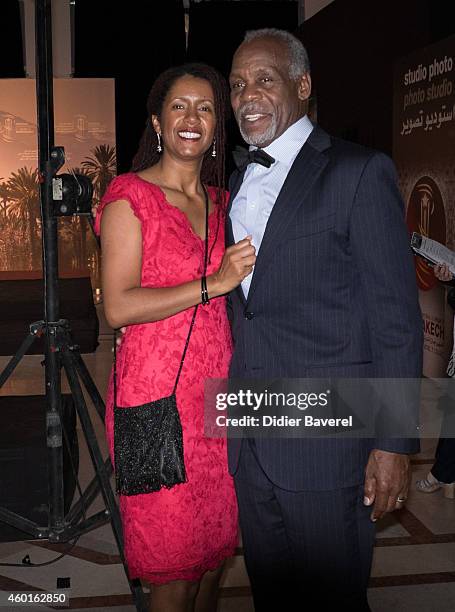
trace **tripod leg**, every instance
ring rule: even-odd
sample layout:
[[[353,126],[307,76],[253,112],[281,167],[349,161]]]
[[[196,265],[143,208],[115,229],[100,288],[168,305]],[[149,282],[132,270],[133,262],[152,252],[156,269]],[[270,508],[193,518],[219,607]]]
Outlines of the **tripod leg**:
[[[63,364],[73,396],[76,408],[95,470],[100,483],[101,490],[106,507],[109,512],[112,527],[126,575],[128,576],[127,568],[123,550],[123,540],[120,515],[110,483],[108,474],[98,444],[93,426],[91,422],[87,407],[77,374],[76,366],[71,352],[64,348],[62,352],[62,358]],[[133,581],[129,580],[130,587],[135,605],[138,612],[145,612],[146,608],[144,594],[138,581]]]
[[[105,418],[105,404],[90,374],[82,357],[71,341],[71,337],[67,335],[67,343],[71,348],[71,359],[80,379],[84,386],[103,423]],[[69,522],[78,521],[81,517],[83,512],[83,508],[89,506],[98,493],[99,489],[99,484],[96,476],[87,487],[81,499],[79,499],[68,514],[67,519]],[[104,463],[109,477],[112,472],[112,466],[109,457]]]
[[[29,335],[25,338],[21,345],[14,356],[10,360],[4,369],[0,374],[0,389],[12,373],[22,358],[33,343],[37,336],[37,332],[30,331]]]
[[[85,387],[102,421],[104,422],[105,414],[105,404],[79,352],[72,348],[72,359],[79,376]]]
[[[71,524],[79,522],[83,516],[85,508],[89,508],[99,492],[99,482],[96,475],[87,486],[83,494],[71,508],[66,517],[67,522]],[[108,457],[105,462],[105,469],[109,477],[112,473],[112,465]]]

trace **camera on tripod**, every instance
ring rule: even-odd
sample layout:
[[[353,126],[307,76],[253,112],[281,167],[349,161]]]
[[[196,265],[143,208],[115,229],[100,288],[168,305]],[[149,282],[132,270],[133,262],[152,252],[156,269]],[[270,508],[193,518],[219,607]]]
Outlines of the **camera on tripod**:
[[[72,337],[68,321],[60,316],[58,261],[58,216],[85,215],[93,230],[93,220],[90,213],[93,188],[88,176],[74,173],[57,175],[65,160],[64,148],[54,146],[51,0],[35,0],[36,66],[37,114],[40,188],[40,203],[43,255],[44,319],[30,324],[28,335],[0,374],[0,389],[12,373],[33,342],[45,333],[45,350],[44,357],[46,400],[45,431],[47,470],[47,512],[43,520],[32,520],[2,506],[3,498],[0,499],[0,521],[24,532],[26,536],[58,543],[76,541],[79,536],[110,521],[137,612],[145,612],[147,608],[141,584],[138,580],[129,580],[124,550],[120,513],[110,482],[112,467],[109,457],[103,459],[85,397],[90,399],[101,421],[104,422],[105,408],[104,402]],[[69,509],[67,502],[72,493],[64,485],[64,447],[71,449],[63,422],[65,404],[76,411],[94,469],[95,475],[83,491],[78,483],[79,497]],[[61,392],[62,369],[64,371],[71,391],[68,405]],[[100,491],[106,508],[92,514],[89,509]],[[77,481],[77,469],[70,450],[66,455],[70,461],[73,474]]]
[[[91,215],[91,207],[93,192],[93,186],[89,177],[85,175],[79,174],[73,172],[54,176],[52,180],[52,198],[54,206],[53,211],[56,216]],[[52,170],[54,174],[64,165],[65,161],[64,147],[56,146],[51,149],[51,162]]]

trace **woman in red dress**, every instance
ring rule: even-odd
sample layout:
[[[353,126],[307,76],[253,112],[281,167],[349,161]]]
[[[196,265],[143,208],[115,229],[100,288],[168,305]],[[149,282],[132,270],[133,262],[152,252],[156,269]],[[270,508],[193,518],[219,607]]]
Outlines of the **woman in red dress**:
[[[227,468],[226,440],[204,438],[204,379],[227,377],[232,346],[224,295],[238,285],[252,270],[256,255],[248,237],[224,251],[224,233],[227,196],[223,189],[225,132],[224,127],[227,99],[224,82],[215,70],[205,65],[190,64],[168,70],[159,77],[150,92],[147,106],[149,119],[130,173],[119,176],[112,181],[97,212],[96,226],[101,235],[103,256],[102,277],[105,312],[109,324],[115,328],[128,326],[117,357],[117,404],[126,410],[171,395],[188,333],[195,305],[201,304],[201,278],[204,268],[206,218],[204,188],[206,184],[209,198],[207,289],[210,303],[199,306],[176,393],[182,429],[187,482],[157,492],[134,495],[119,495],[126,557],[131,578],[139,577],[151,583],[151,611],[160,612],[199,610],[212,611],[216,609],[217,587],[225,559],[233,554],[237,541],[237,508],[233,484]],[[114,455],[113,383],[111,379],[107,400],[106,430],[112,459]]]

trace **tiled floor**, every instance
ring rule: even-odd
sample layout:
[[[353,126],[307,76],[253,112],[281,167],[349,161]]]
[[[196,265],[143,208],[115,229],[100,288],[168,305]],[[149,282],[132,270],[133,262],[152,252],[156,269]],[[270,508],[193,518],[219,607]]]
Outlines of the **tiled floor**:
[[[440,492],[425,496],[412,491],[405,509],[383,520],[379,525],[369,595],[372,612],[452,612],[455,608],[455,500],[445,499]],[[55,564],[39,568],[23,567],[0,567],[0,592],[55,590],[57,577],[71,577],[70,609],[88,612],[133,612],[128,586],[109,524],[82,536],[70,553]],[[241,546],[228,566],[223,579],[219,608],[219,612],[249,612],[253,609]],[[1,395],[24,394],[42,394],[43,388],[41,357],[25,357],[1,391]],[[54,558],[61,547],[35,541],[24,542],[0,543],[0,563],[18,563],[28,553],[33,563],[41,563]],[[100,344],[96,353],[83,357],[102,395],[104,395],[111,359],[111,333],[103,322],[100,311],[101,327]],[[413,480],[425,474],[431,465],[434,442],[425,441],[422,453],[413,460]],[[94,474],[82,434],[78,430],[81,452],[80,478],[83,484],[89,481]],[[91,414],[102,450],[106,453],[102,425],[92,409]],[[94,502],[92,510],[101,510],[103,506],[100,496]],[[5,605],[4,609],[14,611],[22,608]],[[8,359],[0,357],[0,371]],[[294,610],[306,610],[303,603]],[[42,611],[52,608],[36,607]]]

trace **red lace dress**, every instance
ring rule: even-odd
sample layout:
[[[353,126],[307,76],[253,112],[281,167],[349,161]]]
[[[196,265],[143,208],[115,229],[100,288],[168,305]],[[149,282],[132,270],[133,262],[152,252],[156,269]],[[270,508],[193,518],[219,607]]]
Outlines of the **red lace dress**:
[[[155,584],[162,584],[174,580],[198,580],[208,570],[214,569],[227,557],[233,554],[237,541],[237,508],[233,482],[227,470],[226,440],[204,438],[203,394],[205,378],[226,378],[232,349],[230,330],[225,310],[225,297],[211,299],[209,305],[199,307],[177,391],[177,402],[183,430],[184,453],[188,482],[157,492],[132,496],[119,496],[126,556],[130,578],[139,577]],[[201,277],[205,242],[194,233],[186,216],[177,208],[167,202],[164,191],[133,173],[118,176],[112,181],[98,209],[96,228],[99,233],[101,216],[106,205],[115,200],[127,200],[141,223],[143,245],[141,283],[142,287],[163,287],[176,285]],[[164,320],[129,326],[117,356],[117,400],[119,407],[138,406],[171,394],[188,332],[193,312],[191,308]],[[219,267],[224,249],[225,207],[217,205],[209,218],[209,275]],[[106,431],[112,459],[113,455],[113,387],[111,378],[106,405]],[[214,190],[208,190],[214,201]]]

